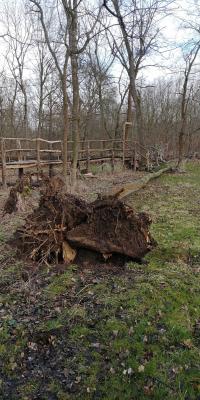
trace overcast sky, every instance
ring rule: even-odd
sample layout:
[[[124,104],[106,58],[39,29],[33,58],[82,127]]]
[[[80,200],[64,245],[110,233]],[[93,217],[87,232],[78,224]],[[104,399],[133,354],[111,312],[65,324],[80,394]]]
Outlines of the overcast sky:
[[[163,40],[163,46],[160,54],[153,53],[146,63],[154,65],[143,70],[143,75],[147,81],[151,81],[158,77],[165,77],[171,74],[173,75],[175,68],[177,72],[177,65],[180,65],[179,72],[181,69],[181,65],[183,65],[183,61],[181,45],[192,37],[190,30],[181,28],[181,20],[186,20],[191,18],[191,9],[192,11],[191,3],[200,5],[200,0],[177,0],[173,3],[174,15],[169,15],[162,19],[160,23]],[[13,0],[0,0],[0,12],[2,16],[2,9],[4,4],[12,5]],[[1,61],[6,50],[5,46],[1,39],[0,43]],[[120,72],[120,67],[116,64],[113,68],[113,73],[116,77]],[[4,33],[2,22],[0,21],[0,33]],[[16,5],[20,4],[21,0],[15,0]],[[27,79],[30,73],[27,69]],[[2,61],[1,63],[1,69],[2,67]]]

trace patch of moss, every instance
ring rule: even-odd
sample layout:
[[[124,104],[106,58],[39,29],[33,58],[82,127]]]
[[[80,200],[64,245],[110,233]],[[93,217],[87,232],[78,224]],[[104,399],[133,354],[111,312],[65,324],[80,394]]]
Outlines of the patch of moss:
[[[58,276],[54,276],[51,283],[45,288],[45,291],[48,297],[52,298],[66,293],[66,291],[75,283],[72,281],[74,274],[73,276],[73,272],[70,270],[69,270]]]

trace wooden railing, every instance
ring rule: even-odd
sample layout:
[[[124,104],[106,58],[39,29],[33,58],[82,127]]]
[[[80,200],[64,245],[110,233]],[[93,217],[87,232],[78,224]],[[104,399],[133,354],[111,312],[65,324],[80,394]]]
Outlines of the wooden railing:
[[[0,164],[2,171],[2,181],[5,186],[6,182],[6,169],[19,169],[19,174],[23,172],[23,168],[34,167],[39,171],[42,166],[47,165],[51,166],[62,163],[63,146],[62,141],[58,140],[52,141],[45,140],[41,138],[1,138],[1,155]],[[103,162],[110,161],[113,169],[116,160],[121,160],[123,165],[128,161],[136,171],[138,162],[141,157],[145,160],[147,168],[148,170],[151,165],[151,156],[152,150],[141,145],[136,141],[120,139],[115,140],[111,139],[92,139],[88,140],[81,140],[79,143],[79,148],[78,163],[85,163],[85,168],[88,172],[92,163]],[[67,146],[68,162],[70,164],[72,160],[73,150],[73,142],[69,140]]]

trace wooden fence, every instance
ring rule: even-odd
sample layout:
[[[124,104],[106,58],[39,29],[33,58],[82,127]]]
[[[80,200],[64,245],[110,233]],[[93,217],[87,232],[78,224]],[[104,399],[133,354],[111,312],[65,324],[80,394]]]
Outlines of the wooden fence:
[[[53,165],[57,165],[62,164],[63,142],[58,140],[54,141],[49,141],[39,138],[0,138],[1,146],[0,166],[2,170],[2,182],[5,187],[6,183],[6,171],[9,169],[18,169],[20,176],[23,172],[24,168],[36,168],[38,172],[45,166],[49,166],[50,171]],[[145,159],[147,169],[150,169],[151,164],[153,161],[159,163],[159,155],[157,150],[152,147],[148,148],[141,146],[138,142],[129,140],[95,139],[89,139],[91,140],[80,141],[79,145],[78,166],[88,171],[89,171],[91,163],[96,163],[111,162],[113,170],[116,161],[121,161],[123,165],[128,164],[132,166],[135,171],[137,169],[138,163],[141,158]],[[71,164],[73,152],[73,141],[68,141],[68,163]]]

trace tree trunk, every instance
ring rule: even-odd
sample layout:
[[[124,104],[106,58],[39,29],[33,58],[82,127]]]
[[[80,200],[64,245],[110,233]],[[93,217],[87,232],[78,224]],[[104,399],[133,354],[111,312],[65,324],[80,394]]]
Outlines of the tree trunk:
[[[52,94],[50,91],[49,98],[49,128],[48,126],[49,130],[49,137],[51,141],[53,138],[53,107]]]
[[[38,118],[38,137],[41,137],[42,135],[42,122],[43,106],[43,66],[41,63],[41,67],[40,82],[39,97],[39,101]]]
[[[68,137],[68,100],[67,96],[66,79],[66,73],[65,73],[62,80],[62,84],[63,104],[63,148],[63,175],[66,183],[67,181],[67,177],[68,167],[67,163],[68,159],[67,155]]]
[[[71,177],[71,182],[73,189],[76,185],[77,171],[78,158],[79,146],[79,121],[80,123],[79,112],[80,112],[79,107],[80,102],[79,99],[79,91],[78,68],[78,63],[77,40],[77,0],[73,0],[73,10],[71,10],[68,16],[70,24],[69,37],[69,45],[71,53],[71,59],[72,81],[73,96],[72,113],[72,127],[73,149],[73,155]]]
[[[109,12],[116,17],[117,17],[120,28],[123,36],[124,42],[127,52],[129,62],[129,66],[127,67],[127,71],[129,76],[130,82],[130,89],[132,97],[134,102],[136,114],[136,123],[138,140],[141,146],[144,146],[144,124],[142,115],[141,102],[140,96],[136,86],[136,80],[138,71],[138,67],[136,67],[134,59],[134,56],[131,43],[129,40],[129,38],[120,10],[120,5],[118,0],[112,0],[116,14],[113,14],[111,10],[105,5]],[[142,157],[143,159],[143,155],[142,153]]]
[[[178,155],[178,163],[177,167],[180,171],[183,167],[184,154],[185,140],[186,122],[186,116],[184,116],[182,120],[181,127],[179,134],[178,146],[178,150],[179,154]]]
[[[23,121],[23,126],[25,137],[27,137],[28,118],[28,103],[26,89],[23,83],[21,87],[22,88],[22,92],[24,97],[24,107],[23,105],[24,110]]]
[[[38,113],[38,137],[41,137],[42,135],[42,120],[43,104],[43,96],[41,92],[40,94],[39,106]]]
[[[16,80],[15,85],[15,87],[13,97],[11,101],[10,114],[11,125],[12,131],[12,136],[14,137],[16,133],[15,118],[15,103],[17,95],[17,90],[18,84]]]
[[[77,56],[73,56],[72,58],[71,56],[72,74],[73,98],[72,115],[72,124],[73,146],[73,154],[72,169],[72,173],[71,177],[72,181],[72,187],[75,187],[76,183],[77,171],[78,158],[79,148],[79,92],[78,71],[78,67]]]
[[[140,96],[137,90],[136,85],[136,79],[134,71],[134,67],[132,62],[130,59],[130,76],[129,74],[130,80],[130,89],[132,97],[134,102],[136,114],[136,121],[137,135],[139,143],[142,146],[144,146],[145,142],[144,137],[144,125],[141,106],[141,101]]]
[[[130,88],[129,86],[128,101],[127,116],[126,121],[129,123],[133,123],[133,119],[132,106],[132,97]],[[127,124],[125,128],[125,144],[126,142],[127,141],[129,137],[129,133],[132,129],[132,127],[131,126]]]
[[[181,106],[181,128],[179,133],[178,150],[178,161],[177,168],[178,170],[182,170],[183,168],[184,148],[185,133],[186,129],[187,119],[187,89],[189,77],[189,75],[190,69],[189,72],[185,74],[185,78],[183,86],[183,92]]]

